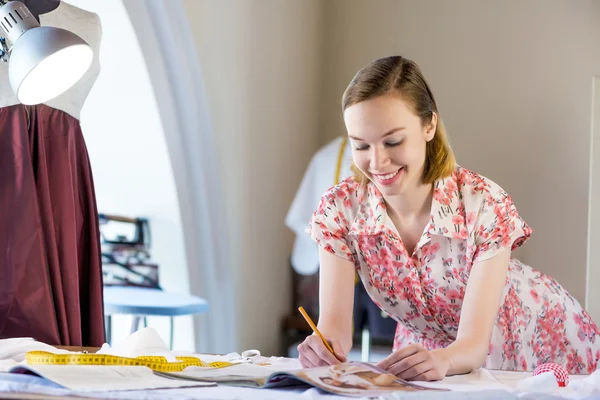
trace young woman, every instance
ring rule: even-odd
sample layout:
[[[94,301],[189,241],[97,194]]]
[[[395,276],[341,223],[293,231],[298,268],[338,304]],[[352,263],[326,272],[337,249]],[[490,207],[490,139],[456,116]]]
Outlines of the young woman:
[[[519,215],[511,199],[503,189],[489,179],[456,165],[432,92],[416,63],[398,56],[376,60],[357,73],[343,95],[343,115],[352,149],[354,175],[329,190],[324,196],[307,229],[320,248],[320,314],[318,328],[333,346],[335,356],[328,351],[318,336],[312,335],[298,346],[300,361],[304,367],[336,364],[344,360],[351,347],[353,286],[356,270],[374,303],[398,322],[393,352],[378,365],[398,377],[413,380],[438,380],[448,375],[466,373],[478,367],[507,370],[532,370],[541,363],[554,362],[562,365],[572,374],[590,373],[595,370],[600,356],[599,330],[582,306],[553,279],[511,257],[511,252],[525,242],[532,231]]]

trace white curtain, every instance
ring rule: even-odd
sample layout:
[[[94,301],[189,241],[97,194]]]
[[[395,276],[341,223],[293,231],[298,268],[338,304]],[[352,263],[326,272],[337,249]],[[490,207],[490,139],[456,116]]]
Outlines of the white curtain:
[[[230,247],[226,231],[226,214],[219,212],[218,201],[222,195],[215,156],[216,150],[207,108],[200,65],[185,10],[180,0],[129,0],[123,1],[141,46],[158,104],[168,147],[179,199],[184,234],[191,293],[208,299],[210,310],[206,317],[194,318],[196,351],[222,353],[234,351],[237,338],[234,314],[234,294],[227,251]]]

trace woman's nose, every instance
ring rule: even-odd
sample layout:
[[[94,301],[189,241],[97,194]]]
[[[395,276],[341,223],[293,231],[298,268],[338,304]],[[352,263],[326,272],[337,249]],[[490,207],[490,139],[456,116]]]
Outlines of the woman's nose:
[[[385,166],[389,163],[389,157],[385,149],[380,149],[374,148],[371,153],[370,167],[372,171],[378,172],[382,172],[381,168]]]

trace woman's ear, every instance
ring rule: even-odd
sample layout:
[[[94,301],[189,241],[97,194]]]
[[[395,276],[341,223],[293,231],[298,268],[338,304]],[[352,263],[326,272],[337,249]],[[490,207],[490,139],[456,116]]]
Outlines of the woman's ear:
[[[426,129],[424,130],[425,140],[428,142],[432,140],[434,138],[436,130],[437,124],[437,120],[438,118],[436,113],[432,111],[432,115],[431,120],[424,128]]]

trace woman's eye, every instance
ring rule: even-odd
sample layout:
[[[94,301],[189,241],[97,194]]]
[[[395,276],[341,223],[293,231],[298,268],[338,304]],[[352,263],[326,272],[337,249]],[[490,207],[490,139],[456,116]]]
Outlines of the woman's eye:
[[[357,151],[363,151],[369,149],[370,146],[368,145],[357,145],[353,148]],[[395,147],[401,144],[402,144],[403,140],[399,140],[401,141],[385,143],[385,146],[388,147]]]
[[[403,142],[401,141],[397,141],[399,142],[387,143],[385,144],[389,147],[394,147],[399,145]]]

